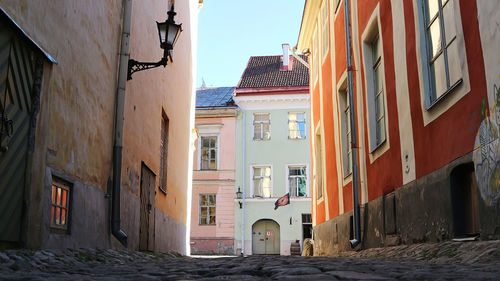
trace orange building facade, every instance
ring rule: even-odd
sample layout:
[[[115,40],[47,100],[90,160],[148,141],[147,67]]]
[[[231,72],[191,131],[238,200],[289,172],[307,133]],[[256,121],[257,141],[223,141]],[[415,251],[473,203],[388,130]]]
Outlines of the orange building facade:
[[[497,28],[486,19],[499,16],[499,4],[453,0],[423,1],[375,0],[370,1],[326,0],[306,0],[297,49],[310,55],[311,135],[315,137],[311,143],[313,174],[311,185],[313,192],[312,214],[313,218],[315,255],[326,255],[349,249],[354,239],[361,243],[357,247],[365,248],[460,238],[473,239],[498,239],[500,235],[499,203],[500,195],[500,159],[498,151],[498,122],[496,104],[500,101],[499,80],[499,57],[493,51],[499,40],[495,35]],[[354,211],[353,186],[357,186],[360,210],[359,217]],[[346,11],[349,24],[346,29]],[[354,133],[356,143],[351,142]],[[347,52],[349,47],[350,67]]]

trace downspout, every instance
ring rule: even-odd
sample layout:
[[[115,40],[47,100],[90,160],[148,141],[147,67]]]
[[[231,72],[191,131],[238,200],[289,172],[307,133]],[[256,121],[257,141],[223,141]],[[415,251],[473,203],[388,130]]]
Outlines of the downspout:
[[[246,157],[246,112],[242,110],[243,116],[243,148],[242,146],[243,153],[242,158],[243,170],[242,177],[243,181],[242,183],[243,189],[242,204],[241,227],[242,245],[241,252],[241,256],[244,256],[245,252],[245,211],[246,203],[245,205],[246,195],[246,169],[245,165]]]
[[[120,200],[122,155],[124,107],[125,97],[125,90],[129,57],[129,39],[130,33],[132,0],[124,0],[123,3],[123,30],[122,30],[118,81],[116,99],[115,126],[115,134],[113,152],[113,178],[112,197],[111,220],[111,233],[119,240],[121,244],[127,247],[127,235],[120,227]]]
[[[356,135],[357,133],[356,127],[354,99],[353,84],[353,80],[352,73],[353,71],[351,55],[350,19],[349,0],[344,0],[345,26],[346,48],[347,62],[348,84],[349,97],[351,126],[351,142],[353,169],[353,199],[354,217],[353,215],[354,223],[354,239],[349,241],[352,248],[356,247],[361,242],[360,219],[359,192],[358,163],[358,148]]]

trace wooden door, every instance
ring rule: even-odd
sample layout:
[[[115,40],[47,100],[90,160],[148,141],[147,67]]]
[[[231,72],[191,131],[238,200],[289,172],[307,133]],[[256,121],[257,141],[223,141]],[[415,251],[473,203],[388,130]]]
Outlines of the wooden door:
[[[254,224],[252,231],[252,254],[280,254],[280,230],[279,226],[275,221],[271,220],[260,220]]]
[[[142,162],[141,173],[140,202],[140,230],[139,249],[143,251],[154,251],[155,230],[155,226],[154,205],[156,192],[155,187],[155,176],[153,172]]]
[[[16,243],[21,240],[21,232],[24,190],[25,189],[29,150],[33,149],[34,141],[35,119],[38,111],[39,93],[43,64],[34,52],[30,50],[25,41],[21,39],[0,19],[0,242]],[[34,100],[38,101],[34,106]]]

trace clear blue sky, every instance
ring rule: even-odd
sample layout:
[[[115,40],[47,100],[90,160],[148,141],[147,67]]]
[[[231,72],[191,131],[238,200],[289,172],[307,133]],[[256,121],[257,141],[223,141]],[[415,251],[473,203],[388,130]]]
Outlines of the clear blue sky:
[[[196,86],[201,87],[203,77],[207,86],[236,86],[241,76],[250,56],[261,55],[277,55],[282,53],[281,43],[289,43],[292,48],[297,42],[305,0],[256,0],[252,1],[236,0],[205,0],[199,15],[198,54],[197,79]]]

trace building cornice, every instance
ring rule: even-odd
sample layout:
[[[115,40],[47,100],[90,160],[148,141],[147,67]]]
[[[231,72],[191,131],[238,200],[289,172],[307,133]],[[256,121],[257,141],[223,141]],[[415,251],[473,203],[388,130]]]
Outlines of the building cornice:
[[[236,111],[237,107],[235,105],[234,107],[227,108],[227,107],[223,108],[211,107],[197,107],[195,112],[195,116],[198,117],[232,117],[236,116]]]
[[[244,110],[281,109],[309,109],[309,93],[303,93],[301,94],[291,94],[269,95],[264,95],[236,96],[234,99],[237,105]]]
[[[267,87],[245,88],[236,88],[234,94],[236,97],[238,96],[267,95],[280,95],[287,94],[285,95],[296,94],[300,94],[309,93],[309,86],[292,86],[290,87]]]
[[[314,0],[314,1],[310,0],[306,0],[304,8],[302,20],[299,35],[297,46],[297,51],[302,52],[308,48],[311,40],[314,29],[314,22],[318,16],[321,5],[321,1]]]

